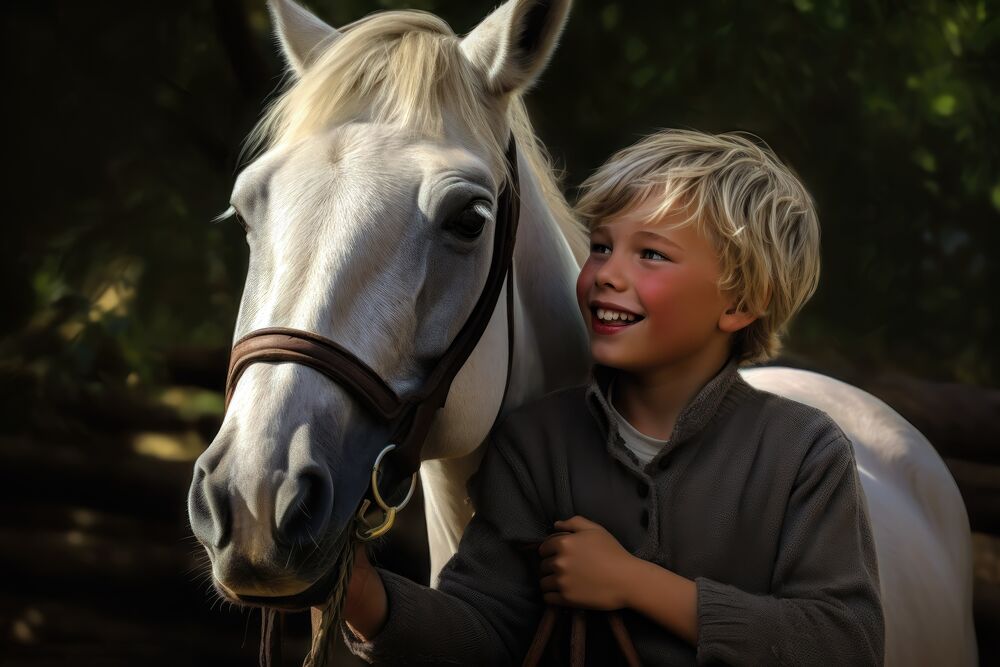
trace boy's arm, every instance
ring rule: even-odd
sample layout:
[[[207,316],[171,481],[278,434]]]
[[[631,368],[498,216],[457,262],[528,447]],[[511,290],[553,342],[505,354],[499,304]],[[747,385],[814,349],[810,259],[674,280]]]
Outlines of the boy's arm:
[[[835,439],[812,450],[802,465],[789,503],[773,580],[774,595],[757,595],[700,576],[695,582],[628,553],[604,528],[580,516],[554,524],[557,530],[566,532],[551,537],[542,544],[541,586],[547,603],[607,610],[627,607],[643,614],[697,647],[698,663],[723,662],[727,664],[882,664],[884,631],[874,547],[850,443],[841,433]]]
[[[497,438],[493,439],[475,482],[477,512],[463,535],[458,551],[441,572],[437,590],[422,586],[390,572],[376,568],[368,569],[369,584],[360,586],[353,580],[345,610],[344,638],[349,649],[366,660],[383,664],[513,664],[521,661],[543,610],[532,553],[519,548],[520,542],[544,538],[544,522],[538,519],[541,506],[518,459]],[[358,576],[365,576],[364,561],[359,561]],[[366,589],[358,598],[357,589]]]
[[[773,595],[756,595],[704,577],[697,577],[698,663],[721,661],[734,665],[763,663],[881,665],[884,657],[884,622],[880,596],[875,546],[850,441],[838,430],[837,435],[812,448],[802,463],[787,506],[772,583]]]

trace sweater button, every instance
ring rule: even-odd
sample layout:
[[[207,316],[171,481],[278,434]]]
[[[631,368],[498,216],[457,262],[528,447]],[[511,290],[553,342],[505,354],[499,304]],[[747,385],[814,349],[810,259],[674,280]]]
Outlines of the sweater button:
[[[640,498],[646,498],[649,493],[649,487],[645,481],[640,480],[637,485],[637,493]]]
[[[649,523],[649,514],[648,510],[643,509],[640,519],[640,523],[643,528],[647,528]]]

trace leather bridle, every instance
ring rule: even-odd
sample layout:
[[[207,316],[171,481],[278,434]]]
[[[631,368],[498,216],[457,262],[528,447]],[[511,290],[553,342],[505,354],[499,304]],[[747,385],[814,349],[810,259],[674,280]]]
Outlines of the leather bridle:
[[[378,420],[389,426],[389,444],[382,450],[373,466],[370,494],[383,510],[385,518],[380,526],[359,532],[360,539],[370,539],[384,533],[391,527],[395,512],[404,506],[412,493],[416,473],[420,465],[422,448],[436,413],[445,404],[452,382],[477,345],[491,318],[506,280],[508,284],[508,306],[512,297],[512,261],[520,210],[519,183],[515,142],[512,135],[506,152],[507,178],[498,200],[491,264],[483,290],[466,322],[438,362],[419,391],[405,398],[398,396],[376,372],[337,342],[308,331],[282,327],[269,327],[252,331],[240,338],[232,348],[226,385],[226,409],[244,371],[252,364],[260,362],[291,362],[306,365],[323,374],[345,390]],[[392,489],[401,481],[410,478],[410,490],[403,502],[390,507],[379,490],[382,459],[389,451],[393,452],[381,481],[383,488]],[[370,501],[364,500],[360,514],[364,514]],[[508,358],[508,378],[512,359]],[[508,324],[512,315],[508,308]]]

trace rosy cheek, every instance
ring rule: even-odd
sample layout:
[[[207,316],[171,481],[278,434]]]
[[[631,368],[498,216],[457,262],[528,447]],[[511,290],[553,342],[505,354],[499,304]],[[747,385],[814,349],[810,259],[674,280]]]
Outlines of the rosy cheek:
[[[635,285],[641,301],[654,329],[661,330],[671,329],[676,319],[676,312],[680,306],[676,283],[669,281],[665,281],[662,276],[650,276]]]

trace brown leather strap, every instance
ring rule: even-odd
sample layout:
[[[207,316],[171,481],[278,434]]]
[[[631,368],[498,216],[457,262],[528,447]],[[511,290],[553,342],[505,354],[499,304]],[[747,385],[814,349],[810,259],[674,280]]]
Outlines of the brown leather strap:
[[[472,312],[450,346],[426,380],[421,397],[415,400],[419,405],[411,426],[405,438],[398,439],[399,450],[391,455],[398,462],[402,472],[401,478],[405,478],[419,469],[421,448],[437,410],[444,406],[453,381],[479,342],[494,312],[507,275],[512,269],[513,255],[520,215],[519,176],[516,145],[512,134],[506,156],[508,178],[498,200],[491,265],[483,290]]]
[[[524,660],[521,667],[536,667],[539,663],[545,649],[551,636],[559,611],[556,607],[550,605],[546,607]]]
[[[563,609],[549,604],[544,611],[521,667],[536,667],[540,662],[550,639],[558,617]],[[575,607],[572,611],[570,648],[570,667],[584,667],[586,642],[586,611]],[[606,612],[606,617],[611,628],[612,633],[629,667],[641,667],[641,661],[619,611]]]
[[[379,376],[350,352],[333,341],[310,332],[282,327],[270,327],[256,330],[236,342],[233,348],[227,379],[226,406],[230,403],[238,381],[247,367],[256,362],[275,362],[288,361],[306,365],[322,373],[338,384],[350,385],[353,389],[352,395],[363,403],[364,407],[385,421],[391,421],[398,418],[405,405]],[[351,359],[350,363],[342,363],[341,359]]]
[[[304,364],[322,373],[346,390],[376,417],[390,426],[391,440],[397,446],[386,463],[387,489],[419,470],[423,444],[437,411],[444,405],[455,377],[479,342],[494,312],[505,280],[512,270],[513,254],[520,214],[519,185],[516,145],[512,135],[506,153],[508,178],[499,196],[490,268],[481,294],[464,325],[430,373],[419,393],[404,399],[397,396],[377,373],[338,343],[315,333],[282,327],[273,327],[252,331],[237,341],[232,350],[226,390],[226,407],[231,402],[238,381],[248,366],[258,362],[292,362]]]
[[[607,617],[612,632],[629,667],[641,667],[641,661],[629,634],[619,611],[608,612]]]
[[[586,644],[586,611],[578,608],[572,610],[570,649],[570,661],[571,667],[584,667]]]

